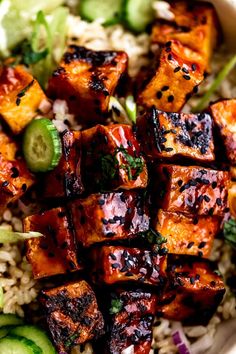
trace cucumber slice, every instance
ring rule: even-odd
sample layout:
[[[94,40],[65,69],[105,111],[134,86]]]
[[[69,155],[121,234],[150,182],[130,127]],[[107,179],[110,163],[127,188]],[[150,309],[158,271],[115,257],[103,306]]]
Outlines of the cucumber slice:
[[[121,8],[122,0],[105,0],[101,1],[95,0],[80,0],[79,12],[82,18],[88,21],[93,21],[97,19],[103,19],[103,25],[107,26],[109,25],[113,25],[119,22],[121,18]]]
[[[0,339],[8,335],[8,334],[12,329],[16,327],[17,326],[11,325],[7,326],[4,326],[0,328]]]
[[[34,172],[45,172],[54,169],[58,165],[62,152],[61,141],[58,132],[56,128],[50,120],[46,118],[42,118],[33,120],[27,127],[24,134],[23,139],[23,151],[26,162],[30,170]]]
[[[10,331],[10,335],[17,335],[28,339],[34,342],[37,346],[41,348],[42,352],[42,354],[56,354],[56,351],[53,346],[47,335],[44,331],[37,327],[32,325],[23,325],[25,326],[20,326],[16,327],[11,330]]]
[[[0,314],[0,328],[4,326],[13,325],[15,326],[24,324],[23,319],[13,314]]]
[[[123,4],[122,8],[123,18],[125,23],[129,29],[135,32],[141,32],[145,31],[148,24],[151,23],[154,18],[154,11],[152,7],[153,0],[123,0]]]
[[[42,351],[34,342],[23,337],[22,337],[10,335],[1,339],[0,340],[0,353],[3,354],[42,354]]]

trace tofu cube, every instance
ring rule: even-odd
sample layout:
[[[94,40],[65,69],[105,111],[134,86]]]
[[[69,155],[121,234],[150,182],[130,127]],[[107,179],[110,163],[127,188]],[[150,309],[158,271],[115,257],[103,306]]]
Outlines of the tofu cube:
[[[125,52],[105,51],[94,51],[81,47],[71,45],[65,54],[59,66],[49,81],[48,92],[50,97],[62,99],[67,101],[70,111],[78,116],[78,121],[89,124],[106,120],[108,109],[109,101],[115,90],[122,75],[126,72],[128,63],[128,57]]]
[[[84,199],[79,199],[71,203],[71,208],[72,218],[75,229],[77,241],[85,247],[88,247],[96,243],[123,239],[126,240],[134,237],[140,232],[146,232],[149,228],[149,218],[143,195],[137,192],[131,191],[122,191],[124,192],[96,194],[93,194]]]
[[[221,276],[220,276],[214,271],[215,266],[208,261],[203,261],[195,260],[195,257],[190,258],[178,257],[172,257],[168,261],[168,267],[170,271],[169,277],[170,281],[162,298],[158,298],[157,310],[158,308],[158,315],[171,320],[180,321],[190,325],[195,325],[199,324],[206,325],[215,312],[222,299],[225,292],[224,284]]]
[[[13,67],[0,67],[0,114],[3,119],[7,123],[14,134],[18,134],[22,132],[28,123],[38,114],[38,110],[42,101],[46,99],[46,97],[37,80],[21,66]]]
[[[236,99],[225,100],[219,101],[209,106],[209,110],[211,114],[215,124],[221,137],[226,151],[226,155],[231,165],[236,165],[236,128],[235,130],[236,122]]]
[[[102,190],[108,190],[121,188],[123,189],[146,188],[148,177],[146,164],[144,159],[140,153],[140,146],[133,133],[131,126],[122,124],[113,124],[106,126],[98,125],[90,129],[82,131],[83,165],[84,180],[86,191],[94,192]]]
[[[160,58],[158,61],[158,67],[155,74],[144,88],[142,92],[140,92],[138,99],[139,104],[148,107],[154,106],[158,109],[167,112],[178,112],[182,109],[186,102],[197,90],[198,85],[204,80],[204,67],[201,55],[192,50],[188,47],[183,45],[179,40],[173,40],[168,42],[166,47],[161,50]]]
[[[3,132],[0,132],[0,213],[2,213],[9,203],[12,203],[16,201],[34,184],[35,180],[33,175],[29,171],[24,160],[17,156],[18,146],[16,142]]]
[[[67,130],[62,133],[61,139],[62,143],[62,156],[58,165],[55,169],[45,174],[44,183],[44,189],[43,193],[46,198],[72,198],[80,196],[84,189],[81,178],[81,133],[78,131],[71,131]]]
[[[122,291],[122,290],[113,295],[111,302],[110,312],[112,314],[109,325],[110,331],[106,345],[106,354],[120,354],[125,349],[133,345],[134,347],[133,352],[139,354],[149,354],[151,348],[152,336],[152,328],[156,306],[157,297],[148,291],[143,290],[129,291]]]
[[[168,20],[164,21],[160,20],[155,23],[152,29],[152,42],[160,45],[164,45],[171,40],[179,40],[184,45],[199,53],[203,57],[205,70],[209,70],[210,62],[213,51],[217,43],[219,28],[218,19],[214,7],[209,3],[204,2],[191,3],[184,1],[175,1],[170,3],[170,10],[174,15],[174,19],[169,21]]]
[[[220,230],[221,219],[215,216],[194,216],[190,217],[183,214],[165,211],[160,209],[158,212],[157,217],[154,223],[154,229],[162,235],[168,241],[165,244],[169,253],[174,254],[190,255],[208,258],[210,255],[214,239]]]
[[[179,212],[188,215],[203,215],[223,217],[228,210],[228,190],[230,183],[230,174],[226,171],[221,171],[195,166],[183,166],[162,164],[155,167],[154,170],[154,174],[159,178],[154,180],[152,193],[154,205],[162,208],[163,210],[171,212]]]
[[[198,114],[174,113],[168,113],[160,111],[153,107],[137,120],[138,130],[138,135],[140,139],[143,150],[149,159],[160,159],[177,160],[181,158],[190,159],[194,161],[198,161],[202,163],[214,161],[214,147],[212,129],[212,120],[209,114],[204,113]]]
[[[98,308],[95,293],[86,281],[82,280],[66,284],[55,288],[42,291],[40,298],[41,303],[45,312],[48,326],[53,340],[58,352],[68,353],[72,347],[90,340],[98,338],[103,332],[104,323],[102,315]]]
[[[93,264],[92,271],[92,276],[95,282],[99,284],[104,283],[109,285],[121,282],[133,282],[153,285],[161,287],[164,286],[166,275],[166,256],[162,256],[153,251],[135,248],[131,248],[122,246],[104,246],[100,248],[97,247],[93,249],[90,256]]]
[[[77,249],[71,224],[64,207],[59,207],[42,213],[33,215],[25,218],[23,223],[25,232],[34,231],[42,233],[45,237],[36,238],[32,238],[26,241],[26,256],[29,263],[31,264],[34,278],[38,279],[64,273],[76,271],[82,269],[82,265],[77,261]]]

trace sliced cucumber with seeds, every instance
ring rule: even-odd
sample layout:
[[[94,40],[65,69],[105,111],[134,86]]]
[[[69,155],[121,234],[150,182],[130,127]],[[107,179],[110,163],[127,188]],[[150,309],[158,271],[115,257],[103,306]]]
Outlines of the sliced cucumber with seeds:
[[[122,0],[104,0],[100,1],[94,0],[82,0],[80,1],[79,12],[81,16],[81,17],[88,21],[93,21],[97,19],[103,19],[103,25],[107,26],[115,24],[119,22],[121,18],[121,6]]]
[[[148,24],[150,24],[154,18],[154,11],[152,7],[153,0],[123,0],[122,12],[124,21],[129,29],[135,32],[142,32],[146,30]]]
[[[41,348],[42,352],[42,354],[56,354],[56,351],[53,346],[47,335],[44,331],[37,327],[32,325],[23,325],[25,326],[20,326],[16,327],[11,330],[10,331],[10,335],[16,335],[27,338],[28,339],[34,342],[37,346]]]
[[[23,139],[23,151],[26,162],[30,170],[34,172],[45,172],[54,169],[58,165],[62,152],[61,141],[58,132],[56,128],[50,120],[46,118],[42,118],[33,120],[27,127],[24,134]]]
[[[22,325],[24,323],[22,318],[19,317],[13,314],[0,314],[0,328],[4,326],[6,326],[15,325],[13,326]]]
[[[32,341],[23,337],[12,335],[10,335],[0,339],[0,353],[3,354],[42,354],[42,350]]]

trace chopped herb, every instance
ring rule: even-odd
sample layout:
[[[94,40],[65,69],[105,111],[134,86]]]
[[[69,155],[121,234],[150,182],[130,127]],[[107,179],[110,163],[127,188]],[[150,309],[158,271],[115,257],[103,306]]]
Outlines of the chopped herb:
[[[119,299],[112,299],[111,304],[111,306],[109,312],[111,314],[116,314],[120,312],[122,308],[123,304],[123,302]]]
[[[121,145],[120,147],[116,149],[117,153],[121,152],[127,162],[127,164],[122,164],[120,167],[125,170],[127,171],[129,180],[135,180],[143,170],[144,166],[144,162],[142,158],[140,157],[135,157],[131,156],[125,148]]]
[[[46,58],[49,52],[49,51],[48,47],[41,51],[35,51],[32,47],[31,43],[28,41],[24,41],[22,45],[22,63],[28,66],[32,64],[36,64],[37,63],[43,59]]]
[[[224,225],[224,237],[227,243],[231,245],[234,248],[236,248],[236,220],[231,218],[230,220],[225,222]]]
[[[167,239],[163,237],[160,233],[155,231],[156,230],[150,229],[145,233],[144,232],[144,236],[150,244],[156,244],[160,246],[164,243],[168,242],[167,241]]]
[[[221,272],[217,269],[213,271],[215,272],[214,273],[219,276],[222,277],[222,276]]]
[[[201,111],[206,107],[208,102],[213,94],[221,84],[223,81],[228,75],[234,67],[236,64],[236,55],[234,55],[230,60],[230,61],[226,63],[226,64],[219,73],[216,77],[207,91],[200,100],[198,104],[192,109],[192,112],[195,113]]]
[[[65,342],[65,346],[66,348],[70,348],[74,343],[75,339],[77,339],[79,337],[79,333],[78,332],[76,333],[72,334],[74,335],[69,336],[68,340]]]
[[[140,157],[134,157],[129,154],[127,150],[122,145],[118,148],[117,148],[113,154],[108,154],[101,157],[100,163],[101,167],[102,177],[105,181],[112,179],[114,179],[118,174],[118,169],[120,168],[126,171],[128,175],[128,179],[131,180],[135,180],[143,170],[144,164],[144,160]],[[119,166],[119,162],[117,158],[117,153],[122,153],[123,157],[126,161],[126,163],[124,163]]]

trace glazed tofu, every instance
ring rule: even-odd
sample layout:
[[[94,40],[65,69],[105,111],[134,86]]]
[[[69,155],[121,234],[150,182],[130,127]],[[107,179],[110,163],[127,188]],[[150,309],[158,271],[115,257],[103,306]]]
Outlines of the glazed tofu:
[[[38,110],[42,101],[46,99],[46,97],[37,80],[32,77],[33,76],[21,66],[13,67],[0,67],[0,114],[3,119],[7,123],[14,134],[18,134],[22,132],[28,123],[38,114]]]
[[[113,314],[110,321],[110,332],[105,351],[106,354],[121,354],[123,350],[133,345],[133,353],[138,354],[148,354],[151,348],[152,334],[152,327],[156,306],[156,296],[147,291],[137,290],[135,291],[121,291],[114,294],[111,303],[110,313]]]
[[[203,80],[204,76],[204,66],[200,54],[193,51],[188,47],[183,45],[180,41],[173,40],[168,42],[166,47],[162,49],[158,62],[158,66],[154,76],[150,80],[143,90],[139,95],[138,100],[139,104],[148,107],[154,106],[158,109],[167,112],[179,112],[190,97],[197,92],[198,86]]]
[[[153,107],[137,120],[138,130],[138,136],[140,139],[142,148],[146,156],[150,159],[160,159],[177,160],[181,158],[189,159],[203,163],[213,161],[215,157],[214,154],[214,146],[212,132],[212,120],[209,114],[204,113],[198,114],[174,113],[168,113],[160,111]]]
[[[153,251],[135,248],[131,248],[122,246],[104,246],[102,247],[93,249],[90,256],[93,264],[92,271],[92,276],[95,282],[99,284],[103,283],[108,284],[114,284],[120,282],[130,282],[143,283],[158,286],[164,286],[166,274],[166,256],[162,256]]]
[[[92,192],[103,190],[108,190],[121,188],[123,189],[146,188],[148,177],[146,163],[140,153],[140,146],[133,133],[131,126],[122,124],[111,124],[113,125],[106,126],[98,125],[90,129],[82,131],[82,143],[84,160],[83,167],[85,186],[86,190]]]
[[[210,216],[190,217],[180,213],[176,213],[165,211],[160,209],[158,212],[157,217],[154,223],[154,229],[162,235],[167,241],[165,246],[170,254],[178,254],[198,256],[208,258],[210,254],[215,236],[219,233],[220,229],[221,219],[214,216]]]
[[[60,207],[42,213],[30,216],[24,219],[24,232],[34,231],[42,233],[45,237],[36,238],[32,238],[26,241],[26,256],[29,263],[31,264],[34,278],[37,279],[79,270],[83,267],[81,265],[77,259],[77,249],[70,221],[64,208]]]
[[[54,288],[53,289],[43,290],[40,297],[40,301],[43,307],[46,316],[48,327],[58,352],[69,353],[72,347],[85,342],[89,340],[96,339],[103,334],[103,330],[104,324],[101,312],[99,311],[95,295],[92,289],[86,281],[81,280]]]
[[[212,54],[217,42],[219,24],[216,13],[212,5],[208,3],[199,2],[195,3],[190,3],[187,1],[173,1],[170,5],[170,10],[174,15],[174,19],[171,21],[157,21],[154,25],[152,31],[152,42],[160,45],[164,45],[169,41],[174,39],[179,41],[184,45],[199,53],[203,57],[205,70],[209,70],[210,61]]]
[[[197,166],[189,166],[167,165],[164,164],[154,167],[154,175],[158,176],[154,181],[152,194],[154,205],[160,207],[165,211],[182,213],[188,215],[203,215],[223,217],[228,210],[228,190],[230,183],[230,176],[229,172],[210,169]]]
[[[227,157],[231,165],[236,165],[236,128],[235,130],[236,122],[236,99],[232,99],[230,100],[223,100],[210,105],[209,110],[211,114],[215,124],[222,139],[226,152]]]
[[[73,222],[75,228],[77,241],[85,247],[88,247],[96,243],[123,239],[126,240],[134,237],[140,232],[146,232],[149,228],[149,218],[143,195],[137,192],[131,191],[122,191],[124,192],[96,194],[93,194],[84,199],[79,199],[70,204]]]
[[[108,112],[109,98],[113,95],[121,76],[127,71],[128,57],[125,52],[103,51],[92,51],[83,47],[72,45],[65,54],[57,70],[54,72],[52,77],[49,81],[48,92],[50,97],[62,99],[66,100],[69,106],[70,111],[78,116],[79,121],[88,124],[104,121]]]
[[[28,170],[25,162],[19,157],[17,157],[18,149],[16,142],[3,132],[0,132],[0,213],[2,213],[9,203],[12,203],[16,201],[32,186],[35,181],[34,177]]]
[[[224,284],[221,276],[218,275],[218,272],[214,271],[215,266],[208,261],[195,261],[195,257],[189,258],[179,257],[170,257],[168,263],[170,282],[162,298],[158,299],[158,303],[157,307],[158,311],[158,315],[172,320],[184,322],[186,324],[201,324],[206,325],[216,310],[222,299],[225,292]]]
[[[44,178],[44,193],[43,193],[46,198],[69,198],[78,197],[83,191],[83,186],[81,178],[81,133],[78,131],[71,131],[67,130],[62,133],[61,139],[62,143],[62,156],[60,161],[57,167],[53,170],[46,174]]]

